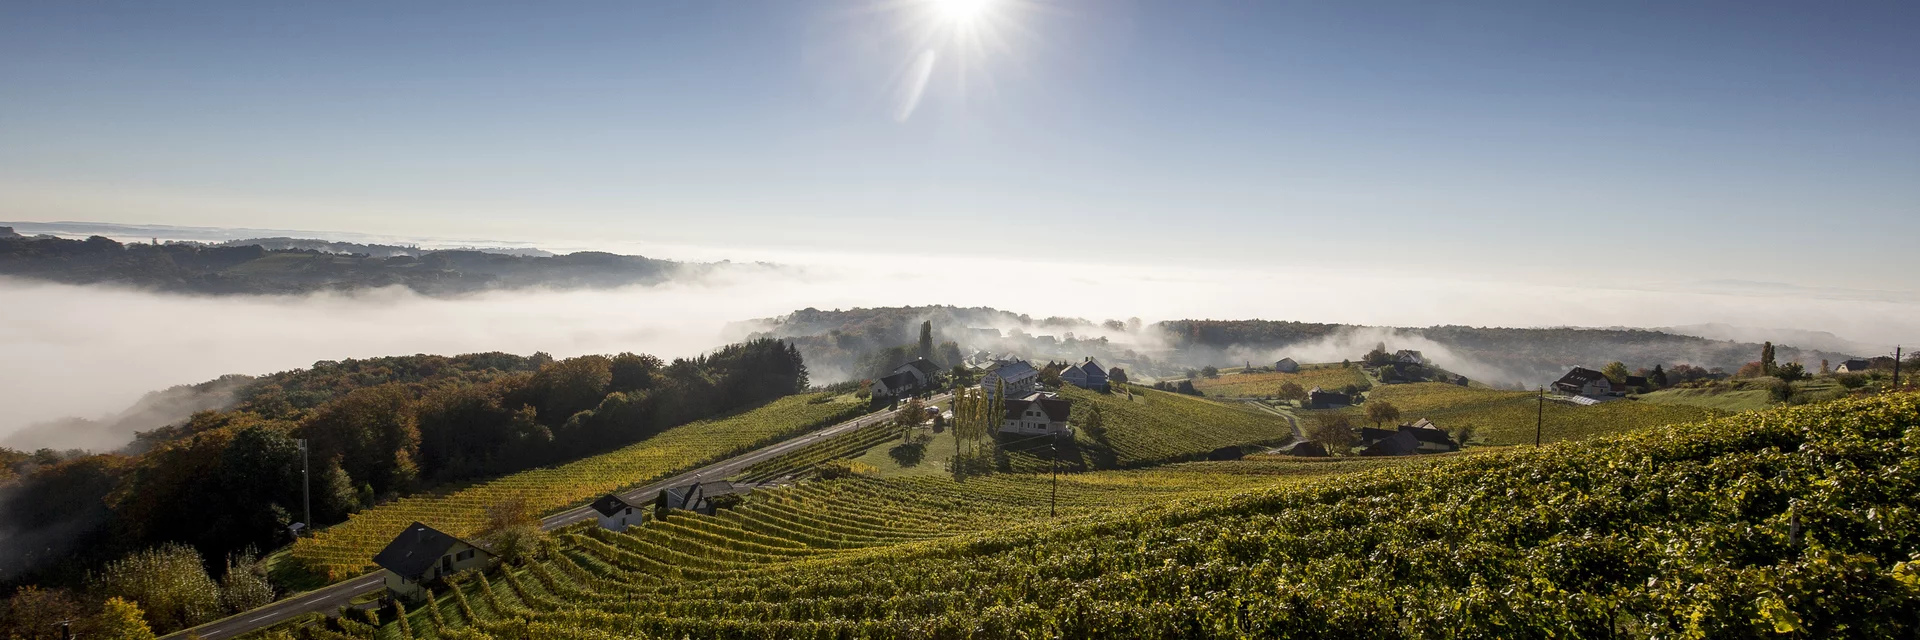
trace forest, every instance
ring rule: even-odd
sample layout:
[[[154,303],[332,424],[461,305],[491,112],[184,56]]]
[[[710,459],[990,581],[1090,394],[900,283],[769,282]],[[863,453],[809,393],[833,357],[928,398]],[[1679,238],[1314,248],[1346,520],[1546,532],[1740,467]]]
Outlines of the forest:
[[[25,584],[100,597],[107,595],[92,573],[109,562],[190,553],[216,569],[222,560],[278,547],[289,539],[287,525],[303,520],[300,439],[308,442],[314,524],[322,526],[343,521],[349,514],[404,495],[431,491],[479,478],[565,461],[627,445],[682,423],[743,411],[809,388],[808,371],[795,347],[776,340],[754,340],[671,362],[633,353],[569,358],[483,353],[448,357],[427,355],[319,362],[310,368],[263,376],[243,386],[230,410],[198,412],[182,423],[142,434],[129,454],[0,450],[0,521],[13,530],[0,532],[0,572],[6,592]]]
[[[291,294],[401,286],[426,295],[451,296],[498,288],[597,288],[657,284],[681,275],[694,275],[712,266],[598,252],[580,252],[556,256],[476,250],[393,252],[358,244],[345,247],[374,253],[337,253],[335,243],[278,238],[262,240],[262,244],[170,242],[164,244],[123,243],[98,235],[80,241],[49,236],[24,237],[7,230],[0,234],[0,275],[71,284],[113,284],[154,291],[211,295],[250,294]]]

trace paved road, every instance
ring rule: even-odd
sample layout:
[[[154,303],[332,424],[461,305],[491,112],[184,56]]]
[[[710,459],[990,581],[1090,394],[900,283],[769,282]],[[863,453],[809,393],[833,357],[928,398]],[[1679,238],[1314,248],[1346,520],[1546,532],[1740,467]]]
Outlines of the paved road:
[[[378,571],[270,604],[260,608],[168,635],[166,639],[186,638],[190,632],[205,640],[219,640],[237,636],[311,612],[331,612],[357,598],[381,588],[382,576]],[[700,480],[720,480],[738,473],[752,464],[784,454],[817,441],[893,417],[895,410],[868,415],[762,448],[623,492],[620,497],[629,501],[649,501],[663,489]],[[589,506],[581,506],[548,516],[542,520],[543,528],[552,529],[590,519],[592,511]],[[946,402],[951,396],[943,394],[926,401],[930,405]]]

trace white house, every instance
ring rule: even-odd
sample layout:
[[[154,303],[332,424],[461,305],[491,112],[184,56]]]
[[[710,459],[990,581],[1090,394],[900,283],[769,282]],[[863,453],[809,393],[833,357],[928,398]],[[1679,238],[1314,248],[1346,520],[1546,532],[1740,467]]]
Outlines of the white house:
[[[1567,394],[1591,397],[1600,397],[1612,394],[1614,390],[1611,381],[1599,371],[1580,367],[1575,367],[1552,385],[1556,390]]]
[[[424,584],[467,570],[483,568],[494,560],[494,554],[473,544],[436,530],[419,522],[414,522],[398,535],[380,552],[372,558],[374,563],[382,568],[385,588],[394,596],[410,598],[421,593]]]
[[[1003,433],[1024,435],[1061,434],[1069,433],[1068,421],[1072,407],[1068,401],[1047,393],[1031,393],[1026,396],[1005,400],[1005,412],[1000,430]]]
[[[920,387],[916,378],[912,373],[901,372],[892,374],[875,380],[870,387],[871,394],[877,398],[889,398],[910,395]]]
[[[630,526],[641,524],[644,517],[644,509],[629,504],[616,495],[610,493],[593,502],[590,506],[598,513],[598,523],[602,528],[617,532],[623,532]]]
[[[920,388],[930,388],[935,382],[940,368],[932,362],[924,358],[917,358],[912,361],[904,364],[889,373],[894,374],[906,373],[914,377],[916,385]]]
[[[1020,360],[999,362],[981,377],[980,386],[990,394],[996,393],[1000,386],[1004,383],[1008,398],[1018,398],[1034,392],[1038,379],[1039,371],[1026,361]]]
[[[1835,373],[1863,373],[1867,371],[1871,368],[1871,362],[1863,359],[1849,359],[1842,362],[1832,370]]]
[[[1273,369],[1278,372],[1295,373],[1299,371],[1299,365],[1294,359],[1287,357],[1276,362]]]

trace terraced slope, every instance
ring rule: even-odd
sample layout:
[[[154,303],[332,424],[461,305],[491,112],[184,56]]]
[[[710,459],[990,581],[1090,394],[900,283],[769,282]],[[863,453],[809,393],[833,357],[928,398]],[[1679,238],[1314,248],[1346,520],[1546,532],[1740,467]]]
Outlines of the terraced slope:
[[[1035,495],[1045,478],[998,477],[966,483],[854,480],[804,485],[720,518],[678,517],[630,536],[574,532],[548,561],[472,583],[401,625],[347,627],[348,635],[435,638],[511,638],[1504,637],[1911,637],[1920,630],[1920,412],[1920,398],[1910,394],[1775,410],[1606,438],[1470,456],[1437,456],[1358,473],[1264,486],[1225,469],[1262,463],[1216,463],[1134,473],[1094,474],[1102,483],[1062,481],[1061,495],[1073,511],[1050,523]]]
[[[789,396],[734,417],[701,421],[677,427],[621,449],[558,466],[519,472],[444,495],[408,497],[377,506],[292,545],[292,557],[332,581],[358,576],[371,568],[371,558],[412,521],[422,522],[455,536],[473,535],[483,525],[488,506],[521,499],[537,514],[560,510],[617,489],[632,486],[859,415],[865,405],[850,397],[830,399],[817,395]]]
[[[1488,444],[1532,444],[1537,415],[1542,409],[1536,392],[1469,388],[1443,383],[1425,382],[1377,386],[1367,394],[1368,401],[1388,401],[1399,409],[1405,422],[1427,417],[1448,431],[1471,425],[1476,434],[1476,442]],[[1544,404],[1543,440],[1549,442],[1587,438],[1669,424],[1701,420],[1726,415],[1722,412],[1702,407],[1617,400],[1586,407],[1550,400]],[[1363,405],[1339,410],[1352,416],[1355,424],[1367,424]],[[1301,411],[1303,420],[1320,412]]]

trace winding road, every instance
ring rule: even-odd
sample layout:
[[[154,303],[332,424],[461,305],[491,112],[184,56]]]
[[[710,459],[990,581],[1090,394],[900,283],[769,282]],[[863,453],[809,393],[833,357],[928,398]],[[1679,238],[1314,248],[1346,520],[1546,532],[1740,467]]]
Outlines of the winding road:
[[[383,578],[379,571],[364,575],[278,601],[249,611],[163,636],[167,639],[182,639],[194,636],[207,640],[223,640],[268,627],[304,614],[314,612],[331,612],[361,596],[382,588]],[[897,409],[866,415],[797,437],[621,492],[620,497],[630,502],[649,501],[663,489],[696,481],[724,479],[738,473],[751,465],[875,422],[891,419]],[[582,505],[542,518],[542,527],[549,530],[591,519],[591,506]],[[929,406],[950,400],[950,394],[939,394],[926,401]]]

